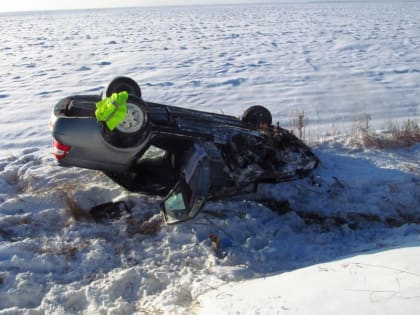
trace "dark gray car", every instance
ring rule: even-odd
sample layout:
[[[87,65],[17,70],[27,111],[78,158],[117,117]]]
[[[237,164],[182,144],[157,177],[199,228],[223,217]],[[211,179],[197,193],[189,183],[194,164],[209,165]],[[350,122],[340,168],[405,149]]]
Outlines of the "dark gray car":
[[[281,127],[272,125],[271,113],[262,106],[252,106],[243,115],[241,119],[231,116],[193,110],[143,101],[139,85],[128,77],[118,77],[109,83],[104,96],[109,96],[116,92],[127,91],[129,95],[127,102],[127,117],[111,132],[104,122],[98,121],[95,116],[96,105],[103,97],[99,95],[77,95],[64,98],[55,107],[52,117],[52,133],[54,140],[54,154],[60,165],[100,170],[120,185],[131,191],[160,195],[164,196],[162,204],[162,211],[165,222],[172,223],[186,220],[195,217],[206,201],[241,194],[255,192],[258,183],[287,181],[307,176],[318,164],[318,160],[309,147],[291,133]]]

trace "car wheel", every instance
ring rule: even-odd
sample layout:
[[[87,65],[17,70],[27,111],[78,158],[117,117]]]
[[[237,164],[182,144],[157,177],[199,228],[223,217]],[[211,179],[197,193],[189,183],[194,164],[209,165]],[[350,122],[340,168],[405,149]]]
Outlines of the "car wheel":
[[[127,115],[124,121],[121,122],[113,131],[109,130],[104,121],[100,123],[102,135],[106,141],[114,146],[125,148],[137,145],[140,145],[140,141],[146,141],[149,132],[148,125],[148,118],[144,103],[141,99],[129,94],[127,101]]]
[[[139,98],[141,98],[141,90],[137,82],[132,79],[128,77],[120,76],[121,77],[117,77],[110,82],[107,87],[105,93],[106,97],[110,96],[114,93],[122,92],[123,91],[127,91],[129,95],[133,95]]]
[[[244,113],[242,117],[242,121],[246,122],[256,127],[258,127],[261,125],[266,125],[270,126],[272,123],[272,116],[269,110],[263,106],[259,105],[255,105],[248,108]]]
[[[145,123],[146,117],[145,111],[143,105],[145,104],[139,99],[129,98],[127,104],[127,114],[125,119],[121,123],[117,125],[116,129],[120,132],[126,134],[132,134],[138,132],[142,128]]]

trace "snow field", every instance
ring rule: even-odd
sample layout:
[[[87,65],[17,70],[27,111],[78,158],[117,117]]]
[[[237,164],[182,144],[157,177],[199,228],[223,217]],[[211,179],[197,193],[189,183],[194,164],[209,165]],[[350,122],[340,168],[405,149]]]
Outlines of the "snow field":
[[[216,111],[239,116],[249,105],[262,104],[273,112],[274,120],[285,126],[289,124],[291,110],[297,108],[305,111],[314,132],[322,133],[329,130],[334,119],[341,130],[349,130],[354,117],[365,113],[371,115],[373,125],[381,127],[389,121],[396,122],[419,116],[418,91],[420,74],[417,61],[419,36],[417,16],[420,10],[416,3],[395,4],[362,3],[356,4],[343,3],[337,4],[190,7],[174,8],[147,8],[112,10],[94,10],[12,15],[8,14],[1,16],[1,28],[9,31],[2,42],[0,60],[1,72],[0,105],[4,116],[1,127],[6,130],[1,147],[5,150],[24,149],[38,144],[49,145],[49,136],[46,123],[53,105],[64,96],[76,93],[99,93],[112,78],[118,75],[131,76],[141,84],[145,99],[191,108]]]
[[[416,277],[408,277],[409,272],[419,273],[415,261],[419,230],[419,145],[397,150],[371,150],[326,141],[314,148],[322,163],[313,176],[299,181],[261,187],[259,194],[274,202],[225,201],[209,203],[196,220],[175,226],[160,226],[159,199],[126,192],[99,172],[57,167],[51,154],[48,121],[52,108],[59,99],[74,93],[99,93],[111,78],[120,75],[131,76],[140,83],[146,100],[240,116],[248,106],[258,104],[268,107],[282,126],[288,126],[292,110],[304,110],[309,120],[307,134],[315,139],[324,138],[333,132],[333,123],[343,132],[349,131],[356,116],[371,114],[373,128],[419,116],[419,7],[417,3],[369,3],[358,3],[160,8],[10,14],[0,15],[0,28],[5,31],[0,47],[0,131],[0,314],[184,314],[212,310],[209,304],[229,312],[244,311],[272,314],[286,308],[297,313],[310,309],[315,313],[343,313],[347,308],[345,297],[359,306],[358,313],[400,309],[403,314],[418,314]],[[258,297],[232,309],[223,306],[243,297],[228,292],[215,297],[202,295],[223,285],[263,277],[288,294],[270,301]],[[132,213],[108,223],[95,223],[87,213],[90,207],[106,202],[126,200]],[[365,286],[346,286],[352,290],[385,290],[371,293],[335,289],[348,281],[354,269],[356,282],[366,279]],[[379,264],[408,271],[404,273],[381,273],[356,263]],[[216,233],[225,244],[218,256],[212,251],[209,234]],[[305,279],[326,283],[326,287],[317,291]],[[249,283],[251,292],[259,292],[262,279]],[[371,259],[355,256],[366,251],[378,251]],[[351,260],[333,264],[344,256]],[[400,249],[389,253],[384,250],[391,247]],[[401,282],[399,292],[394,278]]]

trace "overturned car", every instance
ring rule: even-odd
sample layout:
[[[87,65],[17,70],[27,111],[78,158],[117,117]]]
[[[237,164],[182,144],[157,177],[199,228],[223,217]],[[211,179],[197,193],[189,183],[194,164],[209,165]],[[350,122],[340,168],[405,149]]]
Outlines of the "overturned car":
[[[287,130],[272,124],[271,113],[263,106],[253,106],[246,110],[241,119],[231,116],[194,110],[143,101],[140,88],[135,81],[127,77],[116,77],[107,87],[103,95],[77,95],[64,98],[54,107],[51,124],[55,157],[60,165],[100,170],[117,183],[130,191],[164,196],[161,205],[161,209],[165,222],[169,224],[194,218],[207,200],[211,200],[254,193],[259,183],[288,181],[306,176],[318,165],[319,161],[309,147]],[[121,121],[112,125],[110,117],[116,114],[121,96],[123,107]],[[109,102],[111,110],[102,117],[98,112],[99,106],[104,99]]]

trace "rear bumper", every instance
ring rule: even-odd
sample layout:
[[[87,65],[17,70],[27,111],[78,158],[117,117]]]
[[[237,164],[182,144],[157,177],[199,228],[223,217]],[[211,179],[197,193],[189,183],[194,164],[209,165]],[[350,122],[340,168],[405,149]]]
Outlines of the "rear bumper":
[[[105,141],[100,131],[100,127],[95,118],[85,117],[68,117],[63,116],[53,119],[52,134],[53,138],[61,144],[67,146],[71,146],[65,155],[58,159],[58,163],[63,166],[74,166],[84,168],[117,172],[123,172],[130,168],[131,165],[148,142],[146,141],[137,146],[128,148],[118,148],[111,145]]]

